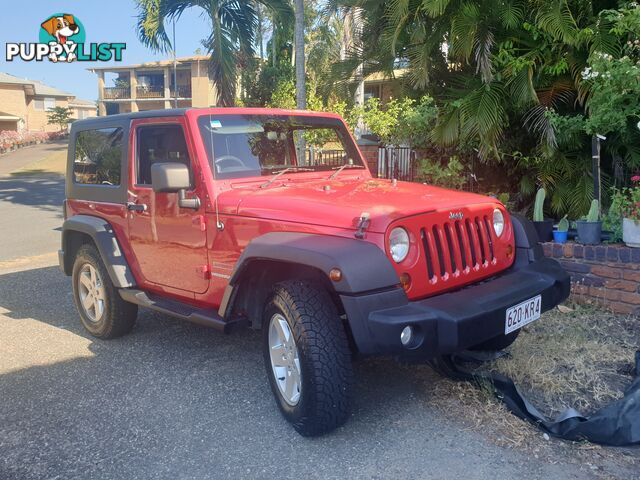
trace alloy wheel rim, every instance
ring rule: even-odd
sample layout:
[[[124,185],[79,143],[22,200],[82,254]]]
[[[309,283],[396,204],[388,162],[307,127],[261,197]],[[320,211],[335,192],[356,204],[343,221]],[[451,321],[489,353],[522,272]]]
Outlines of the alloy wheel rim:
[[[80,303],[85,314],[92,323],[96,323],[100,321],[105,311],[105,301],[106,297],[104,285],[100,275],[96,268],[90,264],[85,264],[81,269],[78,278],[78,287]]]
[[[294,406],[298,403],[300,398],[302,385],[301,380],[301,371],[298,351],[294,336],[288,323],[282,314],[276,313],[271,318],[269,326],[269,349],[272,371],[280,393],[287,404]]]

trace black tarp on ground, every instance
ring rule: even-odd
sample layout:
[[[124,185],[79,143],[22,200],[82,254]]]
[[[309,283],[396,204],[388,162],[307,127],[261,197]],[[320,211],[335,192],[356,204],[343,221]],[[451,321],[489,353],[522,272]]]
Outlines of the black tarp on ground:
[[[474,373],[465,369],[462,365],[463,361],[477,363],[484,359],[473,353],[464,354],[459,357],[435,360],[430,363],[437,371],[452,379],[469,381],[475,383],[489,382],[493,385],[497,398],[502,401],[509,410],[517,416],[535,424],[550,435],[567,440],[587,440],[594,443],[613,446],[640,445],[640,352],[636,352],[635,365],[635,379],[625,392],[624,397],[598,410],[587,418],[573,409],[568,409],[552,421],[543,416],[521,393],[511,379],[499,374],[489,373]]]

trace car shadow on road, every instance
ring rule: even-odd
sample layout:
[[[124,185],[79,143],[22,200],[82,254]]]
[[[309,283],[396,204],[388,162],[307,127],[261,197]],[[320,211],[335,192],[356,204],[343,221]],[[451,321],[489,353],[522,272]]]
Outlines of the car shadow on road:
[[[64,189],[64,177],[50,174],[51,175],[25,175],[10,177],[0,177],[0,201],[34,207],[50,211],[59,211],[61,216],[61,207],[65,196]]]
[[[224,335],[201,326],[183,322],[149,310],[140,310],[136,326],[129,335],[110,341],[96,340],[83,329],[73,303],[70,280],[60,272],[58,267],[47,267],[0,275],[0,310],[5,318],[19,321],[30,319],[71,333],[84,343],[89,340],[90,357],[48,366],[31,368],[32,372],[0,376],[0,384],[11,385],[16,388],[33,382],[37,386],[44,378],[73,376],[77,382],[71,390],[84,390],[88,381],[80,372],[84,369],[92,371],[90,383],[103,383],[105,388],[118,390],[119,395],[128,396],[134,393],[140,381],[168,385],[175,382],[175,387],[168,388],[171,392],[187,379],[201,379],[201,383],[188,381],[192,388],[202,392],[189,394],[202,401],[202,396],[215,398],[221,386],[242,404],[251,403],[277,423],[282,423],[271,396],[265,373],[261,349],[261,333],[251,330],[240,331],[230,335]],[[391,359],[357,360],[354,365],[356,380],[354,399],[354,409],[363,425],[390,414],[384,402],[395,399],[405,401],[418,391],[416,384],[422,382],[423,372],[417,374],[410,369],[400,367]],[[226,398],[216,409],[225,409],[230,405]],[[162,400],[167,392],[157,392],[158,396],[152,403]],[[63,398],[66,393],[62,390],[55,393]],[[96,390],[95,395],[99,397],[103,394]]]

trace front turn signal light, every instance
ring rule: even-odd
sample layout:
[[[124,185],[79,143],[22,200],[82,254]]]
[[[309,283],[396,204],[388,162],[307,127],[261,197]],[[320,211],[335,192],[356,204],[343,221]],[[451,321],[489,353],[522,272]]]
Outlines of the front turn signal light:
[[[329,277],[332,281],[336,282],[340,282],[342,279],[342,274],[341,270],[337,268],[333,268],[329,273]]]
[[[409,274],[405,272],[400,275],[400,282],[402,287],[406,292],[411,286],[411,282],[412,282],[411,278]]]

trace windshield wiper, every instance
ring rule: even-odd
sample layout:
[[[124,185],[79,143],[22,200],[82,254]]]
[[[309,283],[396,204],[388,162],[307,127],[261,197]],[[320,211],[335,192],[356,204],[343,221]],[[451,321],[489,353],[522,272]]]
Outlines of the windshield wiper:
[[[265,188],[269,186],[273,183],[280,177],[286,173],[290,172],[301,171],[314,171],[313,169],[301,167],[288,167],[273,173],[273,177],[263,184],[260,185],[260,188]]]
[[[334,178],[345,169],[348,168],[365,168],[361,165],[347,164],[344,164],[336,169],[336,171],[331,174],[328,178],[328,180],[330,180]]]

